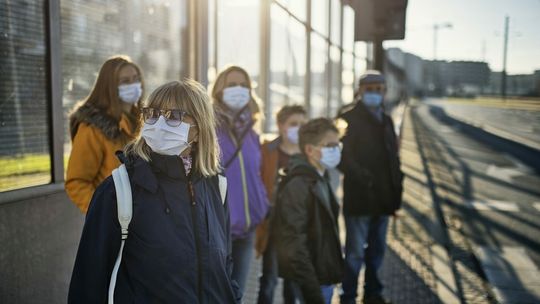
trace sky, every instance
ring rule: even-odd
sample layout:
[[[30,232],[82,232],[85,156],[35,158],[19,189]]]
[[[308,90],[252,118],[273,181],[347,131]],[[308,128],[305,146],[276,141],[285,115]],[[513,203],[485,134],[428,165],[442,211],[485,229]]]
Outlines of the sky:
[[[448,22],[452,24],[452,28],[438,30],[437,59],[442,60],[464,60],[481,61],[485,60],[493,71],[502,71],[503,59],[504,22],[506,14],[510,17],[507,65],[507,73],[512,74],[528,74],[540,69],[540,0],[408,0],[405,41],[388,41],[384,43],[385,48],[392,47],[397,47],[426,59],[433,59],[433,25]]]

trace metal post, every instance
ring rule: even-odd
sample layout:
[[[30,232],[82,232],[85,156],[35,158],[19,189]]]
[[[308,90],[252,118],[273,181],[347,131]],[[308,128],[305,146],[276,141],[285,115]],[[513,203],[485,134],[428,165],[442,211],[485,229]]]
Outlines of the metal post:
[[[306,37],[306,60],[305,83],[305,89],[304,93],[305,99],[305,107],[309,118],[313,117],[312,116],[311,97],[311,1],[307,1],[307,15],[306,20],[307,18]]]
[[[436,23],[433,27],[433,60],[436,61],[437,59],[437,34],[439,27]]]
[[[208,65],[208,0],[193,0],[189,2],[190,7],[189,10],[189,32],[190,36],[189,40],[190,60],[190,64],[189,71],[190,77],[197,80],[204,86],[208,86],[208,76],[207,78]]]
[[[379,38],[377,38],[373,41],[374,53],[374,68],[379,71],[383,72],[385,56],[383,45],[383,40]]]
[[[271,1],[262,1],[260,9],[260,30],[261,36],[260,62],[259,89],[259,94],[264,103],[264,112],[265,116],[263,130],[265,132],[269,132],[271,126],[272,104],[268,97],[270,97],[269,90],[269,85],[271,80],[270,73],[270,58],[271,36],[271,18],[270,14],[271,6]]]
[[[62,183],[64,180],[64,138],[65,140],[63,109],[62,69],[61,64],[62,60],[61,51],[61,47],[60,0],[50,0],[48,10],[48,32],[47,37],[49,61],[49,99],[50,103],[49,110],[49,135],[51,151],[51,158],[52,180],[55,183]]]

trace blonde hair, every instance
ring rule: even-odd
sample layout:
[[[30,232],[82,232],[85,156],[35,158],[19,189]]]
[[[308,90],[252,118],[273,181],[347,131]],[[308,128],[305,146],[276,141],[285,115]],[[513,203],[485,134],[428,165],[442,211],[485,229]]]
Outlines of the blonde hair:
[[[198,139],[196,147],[193,151],[195,152],[195,159],[194,168],[204,176],[207,177],[215,175],[220,171],[219,156],[220,152],[217,140],[214,110],[213,109],[208,95],[204,87],[199,83],[191,79],[184,79],[181,81],[173,81],[162,85],[152,92],[145,104],[146,107],[150,107],[158,109],[180,109],[186,112],[194,118],[198,131]],[[140,133],[137,138],[124,149],[126,155],[136,155],[149,162],[151,149],[146,143]]]
[[[262,115],[260,110],[259,101],[252,88],[251,83],[251,79],[248,74],[246,70],[238,66],[234,65],[230,65],[226,67],[226,68],[219,72],[212,86],[211,95],[213,102],[216,107],[216,111],[223,112],[224,110],[222,97],[226,84],[226,79],[229,73],[236,71],[241,73],[245,76],[250,94],[250,100],[248,106],[255,121]]]

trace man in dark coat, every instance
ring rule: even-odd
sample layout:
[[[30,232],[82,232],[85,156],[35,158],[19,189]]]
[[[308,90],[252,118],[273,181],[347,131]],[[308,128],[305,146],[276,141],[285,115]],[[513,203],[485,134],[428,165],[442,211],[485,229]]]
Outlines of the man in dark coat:
[[[398,144],[392,119],[384,113],[383,100],[385,89],[385,77],[377,71],[369,71],[361,77],[356,97],[356,103],[345,108],[338,116],[347,123],[346,135],[342,138],[343,146],[343,154],[339,169],[344,173],[343,198],[346,229],[346,243],[345,274],[342,288],[341,303],[355,303],[358,277],[362,264],[366,265],[363,303],[390,303],[382,297],[383,285],[378,276],[378,270],[382,264],[386,243],[386,235],[389,218],[400,208],[402,189],[402,175],[398,152]]]
[[[330,303],[333,294],[334,284],[341,282],[343,271],[343,263],[337,223],[339,207],[329,184],[327,170],[336,167],[340,160],[341,150],[339,140],[338,131],[330,120],[323,118],[319,118],[311,121],[301,127],[299,133],[299,143],[302,154],[293,155],[289,162],[287,174],[281,181],[278,188],[274,219],[272,224],[273,229],[273,241],[277,252],[279,275],[291,281],[295,300],[301,303]]]

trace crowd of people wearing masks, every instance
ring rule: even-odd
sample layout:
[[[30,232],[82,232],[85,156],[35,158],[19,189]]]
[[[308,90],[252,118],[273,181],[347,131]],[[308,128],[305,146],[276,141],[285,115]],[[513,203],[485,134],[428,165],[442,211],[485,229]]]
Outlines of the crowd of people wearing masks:
[[[262,271],[259,281],[258,303],[273,303],[278,279],[283,278],[283,303],[330,303],[336,290],[342,303],[356,303],[359,271],[365,265],[363,303],[390,303],[382,295],[383,285],[378,275],[383,260],[389,219],[400,207],[402,187],[397,138],[391,118],[384,113],[383,100],[385,89],[385,77],[377,71],[368,71],[360,79],[355,102],[342,108],[335,119],[346,121],[346,130],[338,130],[334,119],[322,118],[308,119],[308,113],[302,105],[285,105],[276,114],[278,137],[262,143],[257,128],[262,116],[249,74],[240,66],[229,66],[218,74],[209,93],[199,82],[188,79],[168,82],[158,87],[146,99],[142,71],[128,56],[115,56],[104,62],[90,95],[75,106],[70,116],[72,147],[65,181],[66,193],[86,217],[71,279],[68,303],[241,303],[254,255],[262,258]],[[119,168],[125,168],[128,179],[130,215],[127,228],[120,201],[125,201],[124,190],[119,189],[117,175]],[[338,170],[343,174],[343,205],[332,187],[330,173]],[[345,216],[346,242],[343,251],[338,223],[340,212]]]

